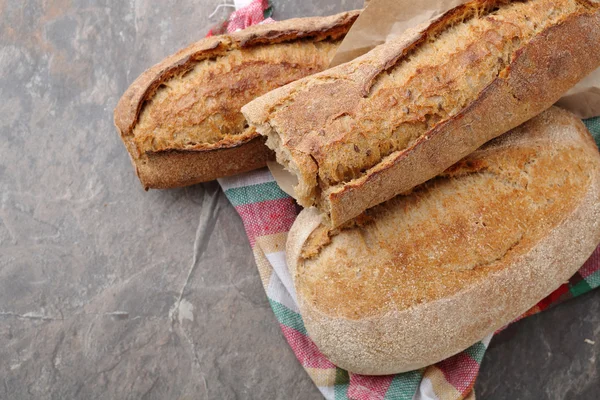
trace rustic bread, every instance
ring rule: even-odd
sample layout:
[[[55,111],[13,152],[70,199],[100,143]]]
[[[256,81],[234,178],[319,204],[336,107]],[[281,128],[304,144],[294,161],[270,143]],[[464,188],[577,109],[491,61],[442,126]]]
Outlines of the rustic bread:
[[[359,374],[390,374],[416,369],[439,361],[465,349],[519,316],[573,275],[591,254],[600,240],[600,156],[593,140],[580,120],[563,110],[552,108],[532,120],[485,145],[435,178],[364,213],[335,231],[323,225],[315,208],[303,210],[290,231],[287,246],[287,259],[306,329],[321,351],[338,366]]]
[[[126,91],[115,110],[115,123],[130,154],[140,180],[145,188],[164,188],[184,186],[262,167],[272,154],[264,145],[264,139],[248,126],[239,108],[249,101],[273,89],[326,68],[336,49],[358,15],[358,10],[332,16],[295,19],[252,27],[232,34],[206,38],[167,58],[142,74]]]
[[[519,125],[549,107],[566,91],[600,64],[600,6],[585,0],[475,0],[455,8],[431,23],[418,27],[354,60],[275,90],[241,108],[249,123],[268,138],[267,145],[276,151],[278,161],[299,178],[295,193],[299,203],[306,207],[315,205],[336,226],[374,206],[433,177],[489,140]]]

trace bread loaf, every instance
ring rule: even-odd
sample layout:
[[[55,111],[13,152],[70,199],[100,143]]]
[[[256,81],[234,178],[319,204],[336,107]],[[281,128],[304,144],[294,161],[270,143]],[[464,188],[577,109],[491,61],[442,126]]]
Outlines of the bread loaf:
[[[486,142],[528,120],[553,104],[564,92],[600,65],[600,6],[587,0],[475,0],[455,8],[428,24],[418,27],[354,60],[275,90],[247,104],[242,110],[249,123],[268,138],[267,145],[276,151],[278,161],[299,178],[295,193],[299,203],[305,207],[316,206],[335,227],[372,207],[433,177]]]
[[[302,211],[290,231],[287,246],[287,259],[305,325],[310,336],[324,354],[339,367],[361,374],[392,374],[420,368],[456,354],[518,317],[572,276],[591,254],[600,240],[600,154],[591,136],[579,119],[563,110],[552,108],[536,118],[485,145],[432,180],[369,210],[334,231],[322,223],[318,212],[313,208]]]
[[[189,185],[265,166],[272,153],[264,145],[264,139],[248,126],[240,110],[241,106],[256,97],[278,87],[326,68],[336,49],[358,15],[358,10],[327,17],[301,18],[252,27],[232,34],[206,38],[167,58],[142,74],[126,91],[115,110],[115,123],[128,150],[140,180],[145,188],[165,188]]]

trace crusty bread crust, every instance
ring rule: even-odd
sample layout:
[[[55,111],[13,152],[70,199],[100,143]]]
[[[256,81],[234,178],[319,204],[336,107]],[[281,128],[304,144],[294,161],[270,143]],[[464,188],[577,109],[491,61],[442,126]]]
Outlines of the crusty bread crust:
[[[264,145],[264,140],[258,139],[259,135],[251,131],[237,138],[229,138],[207,145],[200,145],[193,148],[179,148],[175,146],[157,151],[141,151],[135,140],[135,128],[144,105],[150,101],[164,83],[175,77],[182,76],[203,60],[225,57],[233,50],[254,48],[282,43],[301,42],[312,43],[327,40],[338,40],[343,37],[358,16],[359,11],[352,11],[326,17],[298,18],[265,25],[254,26],[232,34],[206,38],[168,57],[139,76],[121,98],[114,112],[114,122],[129,152],[139,178],[145,189],[178,187],[211,180],[217,177],[235,174],[264,166],[272,154]]]
[[[506,68],[467,106],[454,115],[439,123],[404,149],[393,152],[358,177],[331,185],[323,185],[316,154],[325,159],[332,156],[326,150],[325,143],[343,143],[348,132],[344,124],[338,132],[331,128],[331,137],[320,137],[319,127],[312,126],[309,132],[296,132],[294,127],[301,126],[301,121],[315,120],[315,113],[334,103],[337,116],[353,115],[358,97],[367,97],[379,78],[403,59],[404,55],[417,48],[446,26],[453,26],[468,9],[488,8],[493,5],[504,6],[508,1],[477,0],[455,8],[431,23],[407,32],[404,36],[380,46],[353,61],[274,90],[244,106],[242,110],[247,119],[260,133],[269,137],[267,144],[277,152],[278,160],[298,176],[300,184],[296,189],[298,201],[305,207],[316,205],[329,220],[332,226],[338,226],[368,209],[433,177],[486,142],[531,118],[556,102],[564,92],[600,65],[600,53],[596,50],[600,42],[600,11],[598,5],[580,1],[585,11],[572,14],[538,34],[518,50]],[[310,92],[316,106],[302,103],[301,111],[294,109],[293,120],[289,118],[295,97],[304,91]],[[314,94],[319,85],[326,85],[332,96],[320,98]],[[274,120],[273,115],[280,108],[286,112],[286,120]],[[359,147],[350,147],[348,158],[363,150]],[[311,134],[310,139],[303,140],[300,136]],[[397,87],[398,94],[407,88]]]
[[[265,166],[267,162],[273,158],[273,154],[264,144],[264,138],[258,137],[237,146],[207,151],[168,151],[149,153],[137,159],[132,159],[137,174],[146,190],[151,189],[166,189],[176,187],[182,187],[223,177],[254,170]]]
[[[469,284],[456,286],[451,295],[424,301],[406,306],[375,306],[367,312],[351,305],[351,309],[336,310],[317,294],[310,298],[306,298],[316,287],[306,286],[310,280],[302,276],[307,260],[301,255],[311,233],[321,224],[319,213],[313,208],[302,211],[289,234],[287,246],[287,259],[290,272],[294,280],[301,313],[309,335],[319,348],[335,365],[356,373],[377,375],[396,373],[417,369],[454,355],[518,317],[572,276],[592,253],[600,241],[600,156],[593,140],[581,122],[565,111],[553,108],[491,143],[478,152],[506,148],[541,146],[548,152],[568,153],[572,149],[580,151],[590,169],[581,172],[589,175],[588,185],[580,197],[567,193],[560,198],[565,215],[555,226],[548,226],[548,231],[537,241],[523,236],[521,243],[508,251],[502,258],[485,267],[474,266],[473,270],[460,271],[463,277],[480,273],[477,269],[492,269],[480,279],[469,280]],[[352,295],[360,288],[344,286],[333,278],[326,287],[339,298]],[[377,297],[361,299],[362,303],[380,304],[388,294],[383,288],[372,288]],[[341,251],[357,247],[360,243],[338,242],[335,248]],[[440,290],[447,290],[446,286],[456,284],[444,275],[439,277]],[[519,165],[519,152],[513,160],[505,158],[503,163]],[[325,265],[320,266],[318,257],[311,260],[313,268],[330,268]],[[464,248],[465,256],[482,250],[478,248]],[[519,222],[520,215],[504,215],[514,220],[515,230]],[[355,272],[348,264],[339,266],[350,274]],[[374,253],[385,252],[386,244],[381,242],[381,249],[373,248]],[[449,237],[436,237],[429,240],[449,241]],[[477,161],[479,156],[475,153],[467,159]],[[537,224],[548,224],[548,219],[542,218]],[[408,282],[397,282],[397,286],[412,285]],[[415,282],[422,287],[427,287],[428,282]],[[415,238],[415,245],[419,250],[419,241]],[[406,268],[400,264],[395,268]]]

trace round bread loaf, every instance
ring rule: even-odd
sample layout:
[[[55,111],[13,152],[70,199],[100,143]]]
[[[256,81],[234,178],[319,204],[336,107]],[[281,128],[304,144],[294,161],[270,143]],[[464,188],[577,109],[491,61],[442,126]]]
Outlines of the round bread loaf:
[[[600,156],[593,139],[580,120],[563,110],[552,108],[532,120],[487,144],[434,179],[367,211],[335,231],[322,224],[319,213],[313,208],[302,211],[291,230],[287,245],[288,262],[306,329],[320,350],[337,366],[356,373],[376,375],[398,373],[423,367],[456,354],[515,319],[571,277],[587,259],[600,241]]]

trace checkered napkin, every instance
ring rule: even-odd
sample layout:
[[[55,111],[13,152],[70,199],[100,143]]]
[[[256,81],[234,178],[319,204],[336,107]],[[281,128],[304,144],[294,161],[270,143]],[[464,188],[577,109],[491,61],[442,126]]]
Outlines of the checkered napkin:
[[[218,25],[210,29],[207,36],[220,35],[218,34],[231,33],[240,30],[252,25],[274,22],[275,21],[269,17],[272,15],[272,7],[269,0],[235,0],[235,5],[236,11],[232,12],[229,17]],[[232,6],[232,4],[225,3],[220,6]]]
[[[492,335],[455,356],[423,369],[401,374],[375,377],[352,374],[333,365],[318,349],[307,334],[297,304],[295,292],[285,259],[285,245],[287,234],[299,211],[295,201],[278,187],[267,168],[219,180],[226,195],[241,217],[252,248],[261,279],[269,301],[286,339],[300,362],[326,399],[389,399],[442,400],[474,398],[473,387],[484,355]],[[549,307],[592,290],[600,285],[600,246],[576,275],[518,319],[540,312]],[[600,117],[585,121],[600,145]]]

